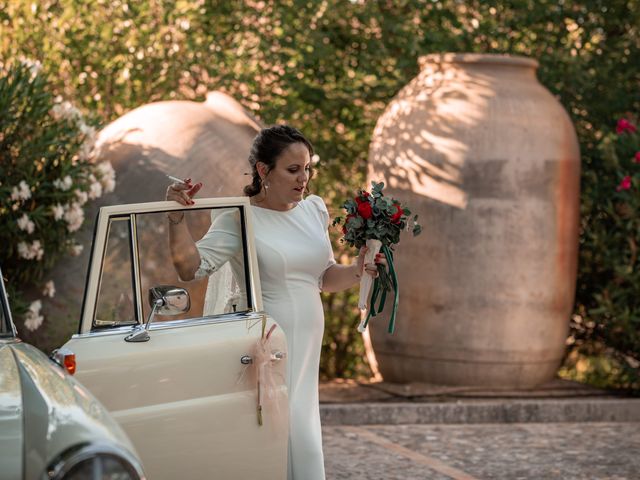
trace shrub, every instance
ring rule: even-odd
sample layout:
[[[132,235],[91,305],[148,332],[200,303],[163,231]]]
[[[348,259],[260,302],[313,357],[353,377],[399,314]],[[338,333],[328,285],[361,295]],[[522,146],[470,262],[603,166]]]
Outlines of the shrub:
[[[47,271],[63,254],[79,254],[82,247],[74,242],[74,233],[84,224],[84,204],[115,188],[115,174],[109,163],[94,163],[93,155],[96,132],[94,126],[89,125],[79,110],[70,103],[50,94],[47,76],[42,71],[39,63],[24,60],[0,65],[0,196],[0,242],[3,246],[0,257],[3,274],[10,280],[7,284],[15,318],[29,330],[36,330],[42,323],[41,299],[26,300],[24,293],[28,287],[39,286],[43,295],[53,297],[55,293],[55,286],[52,281],[43,282]]]
[[[574,346],[567,359],[576,368],[572,377],[598,384],[636,390],[640,389],[640,300],[638,294],[640,275],[638,252],[640,241],[640,141],[636,118],[630,116],[618,120],[615,130],[604,135],[598,147],[602,161],[592,170],[585,172],[586,180],[582,198],[582,230],[581,271],[583,276],[590,279],[590,294],[573,317],[571,342]]]

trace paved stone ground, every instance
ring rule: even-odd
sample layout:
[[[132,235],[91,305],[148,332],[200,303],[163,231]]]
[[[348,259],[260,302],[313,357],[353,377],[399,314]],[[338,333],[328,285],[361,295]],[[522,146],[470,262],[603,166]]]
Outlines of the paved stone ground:
[[[365,426],[323,426],[323,440],[327,480],[346,479],[361,480],[427,479],[431,480],[518,479],[604,479],[613,480],[640,479],[640,423],[551,423],[448,425],[387,425]]]

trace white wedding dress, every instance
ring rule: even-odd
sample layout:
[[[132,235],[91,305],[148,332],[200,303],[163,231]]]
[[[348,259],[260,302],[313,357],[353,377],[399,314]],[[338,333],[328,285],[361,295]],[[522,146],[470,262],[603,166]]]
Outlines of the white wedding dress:
[[[286,334],[288,351],[287,372],[290,418],[288,480],[321,480],[325,479],[319,407],[318,386],[319,363],[324,327],[323,307],[320,296],[321,283],[325,270],[335,262],[327,231],[329,216],[323,200],[318,196],[310,195],[289,211],[279,211],[252,206],[252,212],[264,308],[278,323]],[[225,243],[225,238],[213,233],[215,225],[197,244],[202,261],[197,276],[207,275],[220,268],[222,260],[229,260],[233,269],[239,259],[229,255],[231,242]]]

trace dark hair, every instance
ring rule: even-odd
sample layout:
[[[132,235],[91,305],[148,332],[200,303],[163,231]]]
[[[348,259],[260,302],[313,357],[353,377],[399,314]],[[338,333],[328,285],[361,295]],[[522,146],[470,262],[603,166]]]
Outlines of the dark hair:
[[[262,190],[262,182],[256,167],[257,162],[261,162],[267,165],[267,172],[271,171],[275,166],[278,158],[285,149],[291,145],[297,143],[301,143],[305,145],[309,151],[310,156],[314,155],[313,146],[304,136],[299,130],[287,125],[278,125],[262,129],[254,139],[248,160],[252,169],[252,183],[244,187],[244,195],[251,197],[256,195]],[[310,173],[309,180],[313,175],[313,169],[310,169]]]

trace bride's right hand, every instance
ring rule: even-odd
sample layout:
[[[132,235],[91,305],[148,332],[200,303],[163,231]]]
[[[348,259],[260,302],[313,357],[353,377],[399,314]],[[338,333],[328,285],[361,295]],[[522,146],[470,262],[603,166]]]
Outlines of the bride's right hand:
[[[167,188],[166,195],[166,200],[173,200],[185,206],[194,205],[192,198],[203,186],[202,182],[198,182],[197,184],[192,184],[191,179],[185,179],[184,183],[173,183]]]

